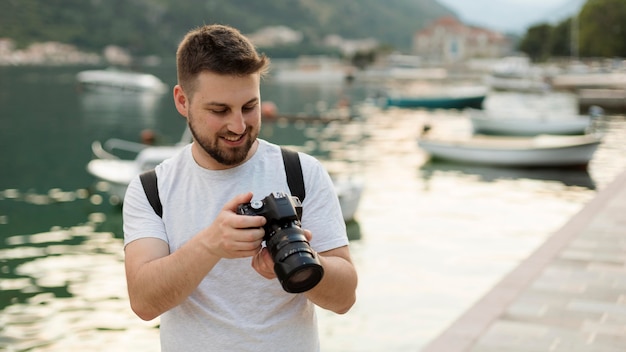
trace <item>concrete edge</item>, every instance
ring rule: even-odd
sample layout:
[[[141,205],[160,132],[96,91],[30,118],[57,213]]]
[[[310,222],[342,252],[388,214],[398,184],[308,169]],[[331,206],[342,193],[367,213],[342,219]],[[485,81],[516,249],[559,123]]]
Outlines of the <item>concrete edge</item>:
[[[526,288],[572,239],[584,229],[593,219],[626,184],[626,170],[613,180],[605,189],[601,191],[565,224],[547,239],[544,243],[507,275],[486,294],[439,335],[426,345],[420,352],[463,352],[468,350],[488,328],[506,309],[522,291]]]

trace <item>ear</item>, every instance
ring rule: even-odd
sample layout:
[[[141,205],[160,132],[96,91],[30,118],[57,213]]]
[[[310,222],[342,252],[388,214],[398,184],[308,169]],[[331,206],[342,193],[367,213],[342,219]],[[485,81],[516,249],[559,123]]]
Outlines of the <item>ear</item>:
[[[176,108],[179,113],[186,118],[188,117],[187,114],[188,109],[189,105],[189,100],[187,96],[180,85],[175,85],[173,91],[173,95]]]

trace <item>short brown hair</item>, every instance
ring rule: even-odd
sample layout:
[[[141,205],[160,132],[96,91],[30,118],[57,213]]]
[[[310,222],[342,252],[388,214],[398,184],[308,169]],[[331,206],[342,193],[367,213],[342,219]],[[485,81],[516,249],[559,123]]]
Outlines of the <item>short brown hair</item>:
[[[235,28],[223,25],[213,24],[196,28],[188,32],[180,43],[176,54],[178,82],[184,90],[193,91],[193,86],[196,76],[203,71],[210,71],[214,73],[226,75],[247,75],[256,73],[265,74],[268,69],[270,60],[263,54],[259,54],[251,42]]]

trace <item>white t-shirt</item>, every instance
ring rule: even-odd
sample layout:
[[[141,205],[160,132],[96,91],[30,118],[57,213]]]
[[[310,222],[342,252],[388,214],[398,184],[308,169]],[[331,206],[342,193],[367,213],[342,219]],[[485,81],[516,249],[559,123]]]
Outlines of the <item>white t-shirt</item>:
[[[319,340],[314,305],[302,294],[285,293],[277,279],[268,280],[259,275],[251,266],[251,258],[220,260],[192,294],[183,303],[161,315],[161,351],[319,351]],[[191,153],[191,145],[186,146],[179,154],[157,166],[158,187],[163,209],[163,219],[155,214],[147,199],[138,177],[130,183],[125,196],[123,211],[125,245],[140,238],[151,237],[162,239],[169,244],[170,252],[174,252],[193,236],[211,223],[226,203],[236,195],[250,191],[254,194],[253,200],[260,200],[276,190],[290,194],[285,174],[280,147],[259,139],[259,146],[254,156],[247,162],[234,168],[223,170],[207,170],[196,164]],[[306,195],[303,205],[302,228],[311,230],[313,237],[311,245],[318,253],[348,244],[345,225],[332,181],[319,160],[300,152]]]

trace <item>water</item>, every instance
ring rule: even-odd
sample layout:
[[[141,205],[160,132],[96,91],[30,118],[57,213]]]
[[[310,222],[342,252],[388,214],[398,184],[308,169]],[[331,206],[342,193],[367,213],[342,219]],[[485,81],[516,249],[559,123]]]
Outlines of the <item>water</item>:
[[[332,171],[355,174],[367,184],[355,221],[348,224],[354,261],[360,276],[357,305],[343,317],[320,310],[319,315],[323,351],[416,351],[434,337],[563,224],[625,167],[626,123],[623,116],[612,116],[602,123],[609,133],[587,170],[533,170],[499,169],[430,161],[415,143],[424,122],[439,122],[462,128],[467,121],[461,112],[369,109],[363,117],[348,123],[264,123],[262,137],[278,143],[299,146],[324,160]],[[184,120],[177,114],[169,96],[145,97],[83,95],[75,92],[74,75],[81,67],[49,68],[0,68],[0,276],[0,350],[14,351],[119,350],[158,351],[158,319],[147,323],[135,317],[129,309],[124,278],[120,206],[111,204],[102,187],[84,169],[91,157],[90,142],[115,137],[137,141],[140,131],[148,127],[158,132],[162,142],[176,142],[184,128]],[[321,100],[332,106],[343,96],[358,102],[379,88],[370,86],[277,86],[265,82],[263,99],[275,101],[282,113],[315,112]],[[487,106],[540,107],[557,111],[576,109],[571,95],[551,93],[548,97],[495,93],[487,98]],[[158,68],[153,71],[172,86],[176,77],[170,68]]]

